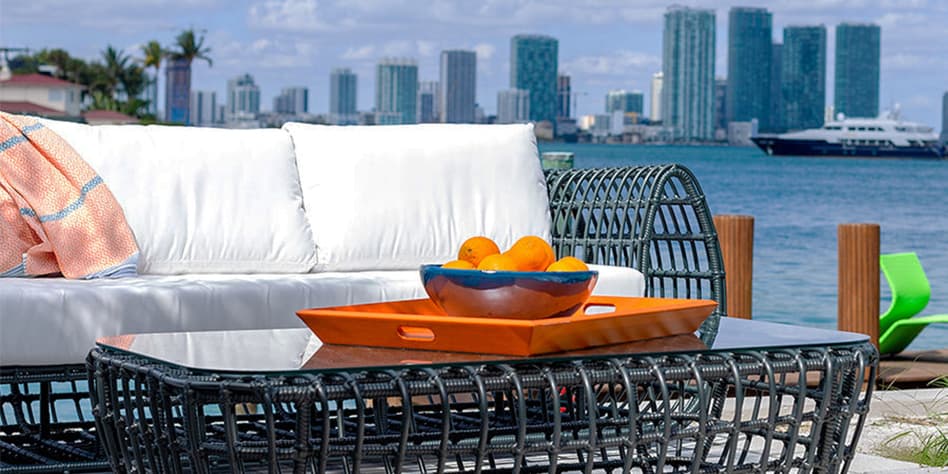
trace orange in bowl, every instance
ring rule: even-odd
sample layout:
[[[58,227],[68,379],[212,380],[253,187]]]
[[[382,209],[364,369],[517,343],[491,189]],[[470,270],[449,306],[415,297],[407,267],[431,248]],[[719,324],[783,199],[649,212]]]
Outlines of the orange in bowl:
[[[466,261],[472,264],[476,268],[484,258],[491,255],[500,254],[500,250],[496,243],[489,238],[482,236],[476,236],[468,239],[462,243],[458,253],[458,260]]]

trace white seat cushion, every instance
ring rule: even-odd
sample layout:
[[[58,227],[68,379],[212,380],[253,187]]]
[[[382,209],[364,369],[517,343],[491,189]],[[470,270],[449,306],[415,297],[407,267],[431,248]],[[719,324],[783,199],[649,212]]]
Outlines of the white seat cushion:
[[[43,119],[44,124],[68,141],[99,174],[120,203],[141,250],[140,272],[146,274],[213,273],[296,273],[309,271],[315,263],[315,244],[302,207],[302,200],[292,143],[287,133],[279,130],[225,130],[205,128],[158,126],[91,126]]]
[[[345,271],[379,269],[413,269],[424,263],[442,263],[456,258],[458,248],[467,237],[484,234],[506,249],[524,235],[538,235],[548,240],[550,233],[549,204],[532,125],[463,125],[433,124],[400,126],[346,127],[288,123],[283,126],[291,135],[295,146],[306,212],[314,232],[318,256],[316,271]]]
[[[344,273],[225,275],[146,276],[116,280],[66,280],[61,278],[7,279],[0,286],[0,366],[71,364],[82,363],[97,337],[132,333],[305,327],[295,314],[298,309],[420,298],[426,297],[417,270]],[[594,294],[638,296],[643,295],[644,277],[633,269],[593,266],[601,275]]]

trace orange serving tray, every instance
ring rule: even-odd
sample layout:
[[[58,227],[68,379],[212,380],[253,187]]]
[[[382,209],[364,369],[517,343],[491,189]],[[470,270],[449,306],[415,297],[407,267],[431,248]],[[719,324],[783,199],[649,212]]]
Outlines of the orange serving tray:
[[[709,300],[592,296],[579,310],[570,316],[531,320],[448,316],[429,299],[425,299],[301,310],[296,313],[325,344],[389,347],[443,351],[526,356],[558,352],[674,335],[693,333],[718,304]],[[597,314],[586,314],[588,307],[610,311]]]

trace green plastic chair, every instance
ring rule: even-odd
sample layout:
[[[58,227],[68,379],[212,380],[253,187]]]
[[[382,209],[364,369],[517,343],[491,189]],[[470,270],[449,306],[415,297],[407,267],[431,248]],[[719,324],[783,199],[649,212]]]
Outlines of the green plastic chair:
[[[904,350],[927,325],[934,323],[948,323],[948,314],[914,317],[922,311],[929,302],[931,291],[929,283],[916,253],[899,253],[880,255],[880,266],[890,286],[892,297],[891,305],[886,312],[880,316],[879,350],[881,354],[895,354]]]

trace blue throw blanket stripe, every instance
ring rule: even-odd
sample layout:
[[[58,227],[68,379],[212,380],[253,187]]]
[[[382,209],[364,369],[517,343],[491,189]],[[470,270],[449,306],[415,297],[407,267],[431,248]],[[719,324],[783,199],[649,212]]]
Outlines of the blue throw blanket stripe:
[[[0,278],[17,277],[22,277],[27,276],[26,271],[26,255],[24,255],[22,262],[18,265],[4,272],[0,273]]]
[[[80,191],[80,195],[77,200],[67,206],[59,212],[38,217],[40,222],[48,222],[63,219],[83,205],[87,195],[90,191],[103,182],[102,178],[97,175],[84,185]],[[37,217],[36,212],[29,208],[20,208],[21,215],[29,217]]]
[[[0,152],[6,151],[16,145],[27,141],[26,135],[34,131],[45,127],[42,123],[37,123],[32,125],[27,126],[20,130],[21,135],[13,137],[0,143]]]
[[[120,264],[104,270],[88,275],[81,277],[83,279],[112,278],[133,277],[138,275],[137,268],[139,257],[139,253],[136,253]]]

